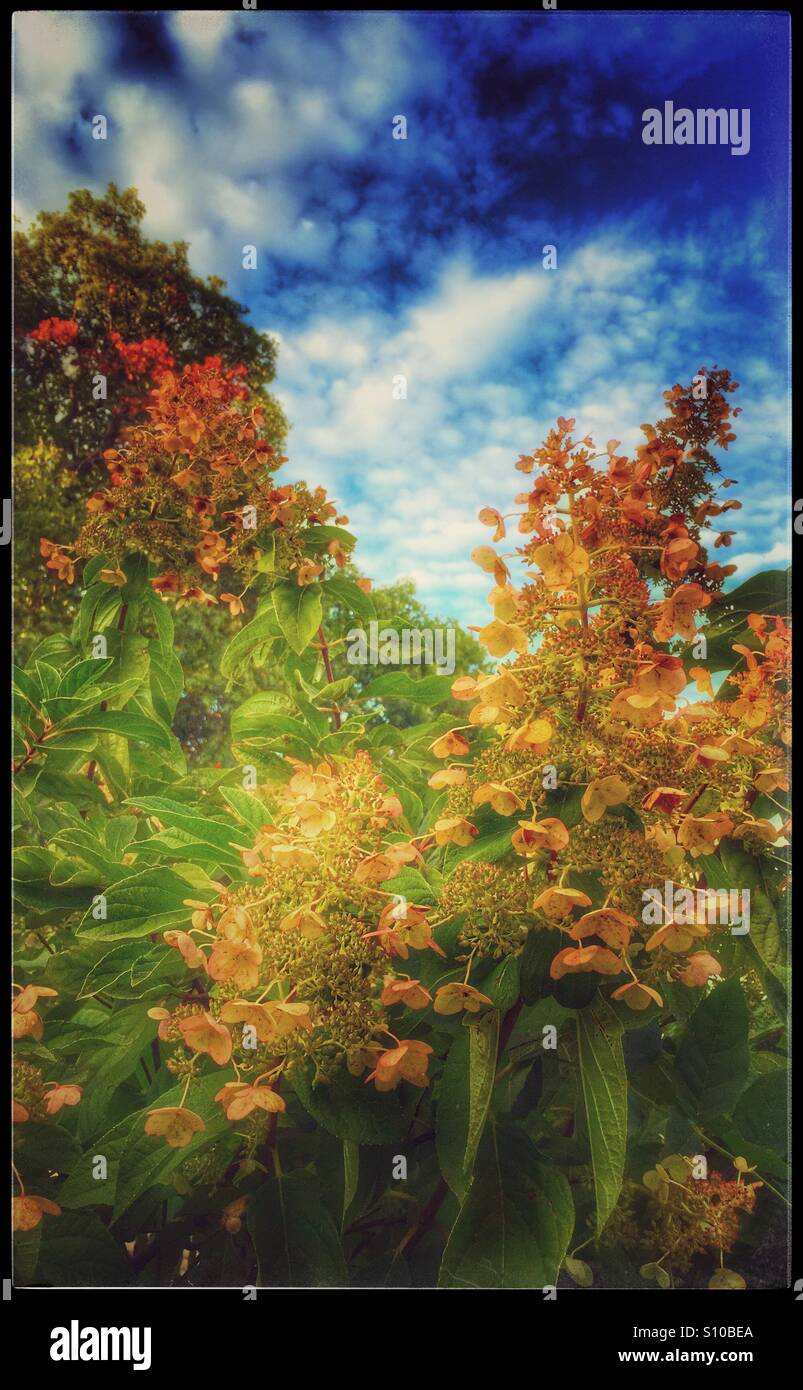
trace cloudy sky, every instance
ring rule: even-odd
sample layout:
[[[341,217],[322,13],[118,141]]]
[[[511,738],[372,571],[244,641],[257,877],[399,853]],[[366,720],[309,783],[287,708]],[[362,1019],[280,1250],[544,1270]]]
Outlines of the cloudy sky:
[[[740,382],[738,439],[726,461],[744,503],[732,554],[743,576],[786,563],[788,530],[788,19],[782,14],[231,12],[28,12],[15,18],[16,215],[24,225],[41,209],[62,207],[71,187],[136,186],[147,207],[146,230],[155,237],[187,240],[195,272],[222,276],[258,326],[281,341],[276,392],[292,424],[287,473],[331,488],[360,538],[357,560],[379,582],[410,575],[435,613],[484,622],[487,579],[466,558],[488,535],[475,516],[483,503],[506,509],[521,480],[512,463],[538,444],[558,414],[577,417],[580,432],[636,444],[639,423],[660,417],[662,389],[708,365],[728,366]],[[667,100],[678,106],[750,108],[750,154],[734,157],[727,146],[644,146],[641,113]],[[100,112],[108,119],[108,140],[91,139],[91,119]],[[241,268],[245,244],[259,248],[256,270]],[[557,269],[543,269],[543,246],[557,247]],[[393,399],[393,377],[407,378],[407,400]],[[393,117],[406,118],[407,140],[393,139]]]

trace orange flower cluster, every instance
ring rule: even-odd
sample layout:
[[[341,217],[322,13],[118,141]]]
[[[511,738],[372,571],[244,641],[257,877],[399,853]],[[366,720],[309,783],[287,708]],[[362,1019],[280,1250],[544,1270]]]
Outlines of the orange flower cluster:
[[[259,404],[249,407],[245,368],[224,369],[219,358],[213,356],[178,373],[168,369],[167,359],[153,344],[148,361],[160,363],[157,383],[139,403],[144,420],[122,428],[118,445],[104,452],[110,486],[93,491],[87,502],[88,519],[74,545],[63,545],[44,538],[39,546],[49,568],[68,583],[74,580],[76,559],[105,555],[112,575],[129,553],[145,554],[159,570],[152,585],[166,599],[207,604],[226,602],[234,615],[242,612],[244,591],[263,571],[295,575],[298,584],[311,583],[330,564],[343,565],[346,554],[337,541],[322,543],[312,555],[303,535],[306,526],[344,520],[321,487],[311,491],[303,484],[276,486],[272,475],[286,461],[263,436],[264,413]],[[215,597],[204,587],[218,579],[223,566],[238,574],[244,588]]]
[[[79,326],[75,320],[67,320],[54,317],[42,320],[28,336],[34,341],[45,344],[52,344],[58,347],[66,347],[73,343],[78,334]]]
[[[18,1039],[30,1036],[40,1042],[44,1035],[43,1021],[36,1007],[40,998],[56,997],[58,991],[50,987],[30,984],[23,987],[13,986],[21,991],[12,999],[12,1038]]]
[[[151,336],[140,341],[126,344],[119,333],[112,331],[109,336],[112,344],[122,363],[126,378],[130,380],[145,376],[158,380],[163,373],[174,366],[175,361],[164,340]]]
[[[716,699],[702,646],[692,663],[682,645],[698,639],[697,616],[721,602],[721,585],[735,567],[709,562],[701,532],[716,516],[739,509],[738,501],[717,502],[711,478],[719,469],[708,448],[732,442],[730,393],[737,388],[727,372],[699,373],[693,386],[664,393],[671,414],[655,426],[641,426],[646,440],[629,457],[614,438],[599,452],[590,437],[575,438],[575,421],[560,417],[541,448],[519,458],[515,468],[527,475],[538,472],[534,485],[516,497],[519,544],[511,555],[480,545],[471,557],[494,581],[488,599],[495,617],[478,635],[490,654],[503,660],[492,675],[455,680],[452,697],[471,705],[467,723],[440,736],[431,749],[436,759],[460,759],[433,773],[430,786],[448,788],[448,805],[435,828],[437,844],[476,844],[476,811],[486,806],[511,821],[510,845],[523,862],[527,908],[513,907],[506,923],[494,885],[508,881],[509,867],[490,865],[483,898],[448,884],[444,907],[470,910],[465,941],[488,955],[521,950],[527,927],[556,930],[572,940],[554,955],[552,979],[577,972],[628,978],[611,996],[637,1011],[664,1002],[656,984],[667,977],[697,988],[721,968],[708,953],[688,954],[713,928],[707,917],[688,928],[680,911],[656,929],[642,919],[644,889],[668,881],[696,887],[699,857],[715,853],[722,837],[749,838],[765,850],[786,836],[786,817],[753,817],[755,795],[785,785],[790,631],[785,619],[748,618],[758,646],[733,645],[735,699]],[[479,515],[498,545],[506,540],[511,518],[488,506]],[[516,557],[525,565],[527,583],[516,589],[509,562]],[[477,866],[466,866],[462,877],[475,886]],[[733,532],[719,532],[714,545],[729,545]],[[703,699],[687,695],[692,683]]]

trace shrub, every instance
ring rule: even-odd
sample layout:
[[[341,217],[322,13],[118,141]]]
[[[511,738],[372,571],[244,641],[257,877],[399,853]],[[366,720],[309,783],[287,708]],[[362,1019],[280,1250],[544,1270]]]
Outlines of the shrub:
[[[739,509],[711,451],[732,441],[731,377],[717,370],[666,392],[668,412],[631,457],[612,439],[601,453],[564,418],[516,467],[526,482],[509,517],[487,506],[479,518],[494,534],[472,557],[489,576],[492,619],[477,632],[496,669],[416,681],[336,677],[322,616],[332,602],[363,620],[373,613],[369,586],[345,573],[355,539],[323,489],[275,481],[280,465],[242,374],[211,360],[163,371],[107,459],[109,486],[94,492],[78,537],[43,539],[46,567],[84,592],[72,632],[45,638],[15,675],[18,927],[14,1005],[18,1264],[28,1283],[63,1283],[67,1248],[72,1282],[225,1284],[540,1287],[561,1281],[742,1287],[752,1222],[785,1198],[788,665],[787,577],[770,572],[723,593],[732,569],[707,555],[712,520]],[[185,603],[243,614],[247,594],[252,613],[223,653],[222,677],[268,662],[273,682],[233,710],[229,730],[234,767],[188,766],[171,726],[183,684],[171,613]],[[382,717],[385,699],[420,700],[432,717],[400,729]],[[727,548],[734,532],[719,530],[713,548]]]

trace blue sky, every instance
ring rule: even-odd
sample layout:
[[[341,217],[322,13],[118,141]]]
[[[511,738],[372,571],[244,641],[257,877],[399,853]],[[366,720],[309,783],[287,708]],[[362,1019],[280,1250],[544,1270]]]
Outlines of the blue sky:
[[[662,415],[661,390],[706,365],[728,366],[740,382],[738,440],[724,459],[744,504],[732,553],[741,577],[786,563],[788,540],[788,18],[754,13],[286,13],[230,11],[162,13],[28,12],[15,17],[16,214],[26,224],[38,209],[62,207],[70,187],[136,186],[148,210],[146,229],[153,237],[188,240],[194,270],[222,275],[258,327],[281,341],[275,390],[292,422],[286,474],[326,484],[347,512],[361,541],[355,558],[377,582],[411,575],[432,611],[468,622],[485,622],[487,580],[467,556],[488,534],[475,517],[484,503],[506,511],[522,480],[512,464],[538,444],[558,414],[577,417],[579,433],[636,444],[639,424]],[[667,100],[678,106],[750,108],[752,148],[741,158],[724,146],[644,146],[641,113]],[[92,140],[90,121],[99,112],[108,118],[108,140]],[[258,246],[257,270],[242,270],[243,245]],[[392,139],[392,118],[406,116],[407,140]],[[557,246],[557,270],[541,265],[545,244]],[[393,400],[392,380],[407,376],[407,400]]]

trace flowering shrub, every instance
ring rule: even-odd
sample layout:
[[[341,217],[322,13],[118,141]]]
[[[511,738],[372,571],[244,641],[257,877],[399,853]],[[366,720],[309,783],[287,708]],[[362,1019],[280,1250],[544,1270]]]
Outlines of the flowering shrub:
[[[538,942],[541,933],[562,946],[549,965],[553,981],[575,973],[629,977],[610,994],[633,1011],[664,1006],[657,987],[664,978],[679,978],[695,989],[722,968],[712,955],[691,957],[709,936],[707,902],[687,923],[679,913],[642,912],[644,890],[668,881],[696,891],[702,870],[718,888],[716,850],[726,837],[759,854],[771,874],[771,847],[786,839],[786,818],[755,815],[756,796],[788,788],[790,630],[784,619],[749,613],[745,621],[753,643],[731,643],[739,659],[714,700],[711,670],[672,646],[674,638],[694,647],[697,614],[723,603],[720,584],[735,568],[708,561],[700,531],[709,518],[740,508],[737,500],[714,502],[712,439],[727,446],[729,375],[713,374],[701,402],[677,386],[665,394],[671,412],[629,461],[612,439],[598,456],[589,438],[573,442],[574,421],[559,420],[543,448],[515,465],[525,474],[541,469],[532,491],[519,494],[518,532],[531,538],[517,549],[529,582],[517,591],[505,560],[490,546],[479,546],[471,558],[495,578],[489,600],[495,616],[479,637],[495,656],[517,653],[491,676],[457,680],[452,693],[470,706],[469,723],[434,750],[459,756],[431,781],[449,786],[445,818],[438,823],[447,842],[473,836],[473,808],[490,805],[497,816],[517,821],[509,845],[524,862],[523,877],[505,854],[495,878],[467,865],[453,877],[448,896],[453,908],[472,908],[464,944],[495,957]],[[466,731],[495,730],[465,766]],[[503,542],[506,520],[488,507],[481,518]],[[487,929],[477,912],[480,896],[494,906]],[[730,543],[731,531],[715,533],[714,547]],[[692,682],[705,701],[683,697]]]
[[[260,573],[288,570],[299,586],[311,584],[323,571],[317,550],[310,551],[301,532],[307,523],[320,524],[338,513],[321,488],[310,494],[305,484],[274,487],[272,474],[285,461],[259,433],[265,417],[261,407],[243,408],[249,397],[245,368],[224,369],[219,358],[210,357],[201,365],[190,365],[178,376],[165,368],[143,404],[148,421],[123,428],[118,446],[103,453],[111,485],[93,492],[86,503],[88,519],[74,545],[57,544],[43,537],[40,547],[49,567],[72,583],[76,559],[104,555],[110,566],[100,572],[106,582],[123,584],[126,578],[119,564],[134,548],[160,570],[150,581],[155,592],[179,602],[217,603],[200,585],[218,579],[220,568],[227,566],[245,583],[241,594],[224,596],[234,616],[243,612],[242,595]],[[342,565],[353,538],[335,529],[321,536],[326,552]]]
[[[789,654],[786,578],[770,572],[723,591],[734,568],[709,557],[735,534],[716,520],[739,510],[713,454],[733,441],[730,375],[716,370],[666,393],[667,413],[630,457],[614,439],[601,451],[562,417],[540,448],[515,464],[526,483],[509,516],[489,505],[479,515],[493,535],[471,557],[489,576],[492,619],[477,631],[496,668],[478,676],[336,680],[321,612],[329,596],[362,620],[372,616],[370,585],[342,575],[355,540],[323,489],[275,481],[283,460],[265,439],[242,372],[212,358],[180,370],[144,342],[129,362],[158,364],[157,377],[106,460],[110,482],[91,496],[79,536],[41,541],[47,569],[85,591],[72,633],[45,639],[15,677],[18,804],[16,977],[13,998],[17,1260],[29,1283],[65,1282],[64,1248],[73,1250],[69,1282],[150,1283],[484,1287],[606,1286],[739,1288],[750,1282],[750,1248],[785,1202]],[[245,668],[269,662],[285,683],[247,698],[230,718],[232,766],[190,769],[171,727],[183,675],[173,651],[172,607],[191,602],[245,616],[223,657],[222,673],[235,686]],[[421,699],[437,716],[401,731],[382,718],[384,699]]]

